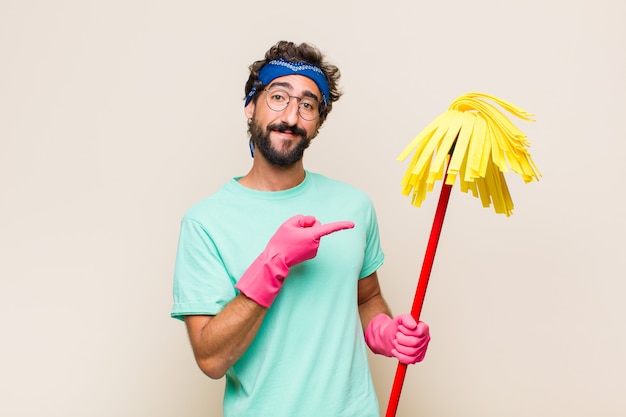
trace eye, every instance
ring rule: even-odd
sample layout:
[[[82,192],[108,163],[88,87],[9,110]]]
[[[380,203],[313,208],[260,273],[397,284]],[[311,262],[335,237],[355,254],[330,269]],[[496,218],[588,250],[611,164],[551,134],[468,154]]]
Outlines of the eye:
[[[279,91],[272,91],[268,92],[268,97],[273,101],[278,103],[281,102],[288,101],[288,96],[285,92]]]
[[[304,100],[304,98],[301,102],[301,104],[302,108],[308,111],[313,112],[317,109],[317,103],[313,101],[309,100]]]

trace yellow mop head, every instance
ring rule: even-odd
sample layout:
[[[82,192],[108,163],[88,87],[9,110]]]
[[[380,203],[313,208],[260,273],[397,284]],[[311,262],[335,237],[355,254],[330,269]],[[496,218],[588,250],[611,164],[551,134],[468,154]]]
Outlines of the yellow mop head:
[[[434,182],[443,178],[447,166],[446,185],[453,185],[458,175],[462,192],[471,191],[474,197],[480,197],[483,207],[488,207],[493,203],[495,212],[510,216],[514,207],[503,173],[508,172],[508,167],[520,175],[526,183],[539,179],[541,175],[526,149],[529,145],[525,135],[512,124],[502,112],[483,100],[489,99],[517,117],[527,121],[534,121],[529,113],[499,98],[482,93],[472,92],[459,97],[449,106],[448,110],[439,116],[414,138],[397,159],[402,162],[414,149],[414,155],[401,183],[404,196],[412,193],[412,204],[419,207],[426,197],[426,193],[433,190]]]

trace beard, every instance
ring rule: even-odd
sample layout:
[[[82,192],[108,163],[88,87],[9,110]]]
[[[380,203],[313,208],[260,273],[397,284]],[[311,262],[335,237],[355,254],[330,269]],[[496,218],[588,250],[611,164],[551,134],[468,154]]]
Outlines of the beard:
[[[310,144],[312,138],[309,138],[305,130],[294,126],[290,126],[285,123],[268,125],[265,129],[252,118],[249,129],[250,137],[251,142],[255,145],[264,158],[273,165],[284,168],[291,166],[302,159],[305,150]],[[271,145],[270,134],[272,131],[283,132],[288,132],[300,136],[300,140],[294,148],[287,152],[283,152]]]

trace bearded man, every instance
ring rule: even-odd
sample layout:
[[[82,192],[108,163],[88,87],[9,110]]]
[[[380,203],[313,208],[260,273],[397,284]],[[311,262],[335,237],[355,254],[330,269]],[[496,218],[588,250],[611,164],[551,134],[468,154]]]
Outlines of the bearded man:
[[[381,293],[377,272],[384,260],[374,206],[367,194],[350,185],[304,169],[303,155],[341,94],[338,85],[341,72],[310,44],[280,41],[267,51],[264,59],[252,63],[245,89],[244,111],[249,123],[248,128],[252,165],[245,175],[233,178],[213,194],[192,206],[182,219],[174,277],[174,304],[170,315],[185,322],[197,364],[206,375],[215,379],[226,377],[224,417],[379,417],[379,407],[367,359],[367,349],[411,365],[423,359],[430,339],[428,326],[406,314],[393,317]]]

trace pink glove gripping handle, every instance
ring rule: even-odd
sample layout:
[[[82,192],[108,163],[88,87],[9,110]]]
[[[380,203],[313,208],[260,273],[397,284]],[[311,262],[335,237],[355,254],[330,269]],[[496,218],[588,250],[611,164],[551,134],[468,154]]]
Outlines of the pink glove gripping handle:
[[[385,314],[379,314],[372,319],[366,328],[365,337],[366,342],[370,348],[374,353],[397,358],[401,363],[408,364],[413,364],[423,360],[430,340],[429,329],[427,325],[422,322],[416,323],[415,319],[409,314],[404,314],[391,318]]]

